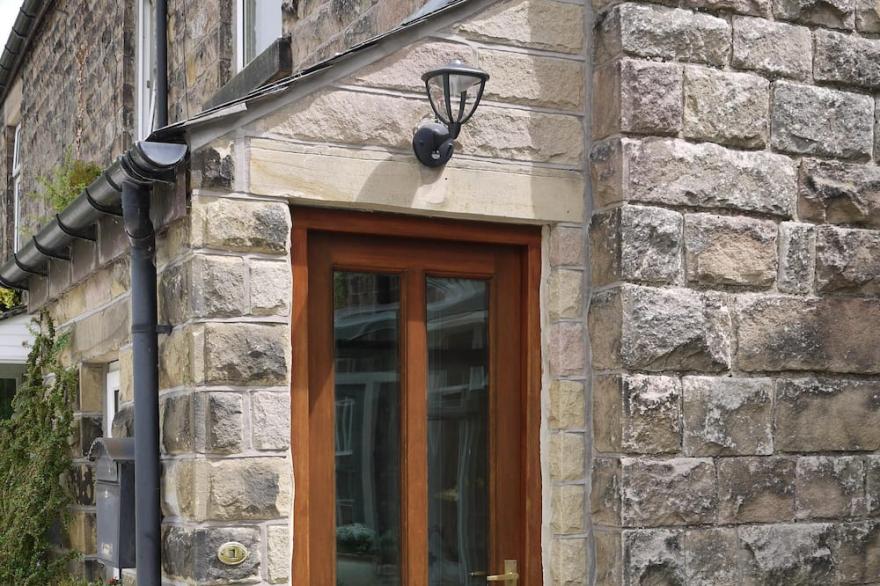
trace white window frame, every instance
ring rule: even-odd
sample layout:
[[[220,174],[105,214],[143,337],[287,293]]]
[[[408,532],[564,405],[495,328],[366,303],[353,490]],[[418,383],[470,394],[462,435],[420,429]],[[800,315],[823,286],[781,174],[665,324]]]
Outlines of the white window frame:
[[[13,194],[13,251],[17,252],[20,248],[21,208],[21,200],[22,194],[21,185],[22,181],[21,170],[22,166],[21,161],[21,122],[15,128],[13,142],[13,159],[12,172]]]
[[[138,0],[137,55],[136,127],[137,139],[142,140],[149,136],[154,129],[156,102],[156,72],[154,18],[155,5],[153,0]]]
[[[246,5],[249,0],[235,0],[235,28],[234,32],[235,56],[235,63],[236,71],[240,71],[246,67],[250,61],[257,57],[260,51],[253,55],[248,59],[246,47],[247,31],[248,23],[246,17]],[[278,2],[278,17],[280,25],[282,17],[281,8],[281,2]],[[276,38],[281,36],[281,25],[279,28]],[[257,2],[265,2],[271,0],[254,0]]]
[[[108,364],[107,371],[105,376],[103,420],[104,436],[108,438],[113,437],[112,428],[112,424],[118,409],[120,390],[120,377],[119,362],[116,361]]]

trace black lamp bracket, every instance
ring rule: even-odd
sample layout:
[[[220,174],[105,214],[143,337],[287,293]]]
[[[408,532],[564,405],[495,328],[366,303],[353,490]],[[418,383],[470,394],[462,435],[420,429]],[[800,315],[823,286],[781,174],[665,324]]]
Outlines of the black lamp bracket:
[[[451,159],[454,149],[454,139],[446,125],[434,122],[421,125],[415,133],[413,140],[413,150],[418,160],[423,164],[429,167],[439,167],[444,165]]]

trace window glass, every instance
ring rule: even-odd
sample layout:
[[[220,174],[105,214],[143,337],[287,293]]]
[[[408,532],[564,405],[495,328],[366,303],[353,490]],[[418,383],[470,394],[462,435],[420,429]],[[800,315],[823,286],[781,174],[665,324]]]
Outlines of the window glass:
[[[484,571],[488,566],[489,490],[488,383],[489,362],[488,325],[489,303],[488,282],[474,279],[427,277],[428,396],[429,572],[430,586],[451,586],[485,584]]]
[[[368,273],[334,272],[334,279],[336,535],[337,583],[348,585],[395,586],[400,584],[400,392],[399,335],[400,289],[398,276]]]
[[[16,126],[14,134],[13,151],[12,182],[13,180],[13,243],[14,251],[18,251],[20,247],[21,203],[22,189],[21,185],[22,181],[21,166],[21,124]]]
[[[282,21],[281,0],[239,0],[239,44],[238,48],[239,54],[238,64],[241,69],[270,46],[282,34]]]
[[[138,76],[137,95],[137,137],[144,140],[154,129],[156,98],[155,90],[156,70],[156,55],[154,23],[154,16],[155,6],[153,0],[139,0],[138,47],[138,63],[137,72]]]

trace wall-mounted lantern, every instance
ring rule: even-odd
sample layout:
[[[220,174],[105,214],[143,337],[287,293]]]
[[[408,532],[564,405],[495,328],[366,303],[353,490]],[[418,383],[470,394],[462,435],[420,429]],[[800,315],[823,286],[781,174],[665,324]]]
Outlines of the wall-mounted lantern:
[[[454,148],[453,144],[460,132],[461,126],[471,118],[479,104],[489,75],[485,72],[468,66],[458,59],[445,66],[425,73],[422,77],[431,106],[439,122],[422,124],[417,130],[413,139],[413,148],[416,156],[420,162],[429,167],[438,167],[446,164],[452,156]]]

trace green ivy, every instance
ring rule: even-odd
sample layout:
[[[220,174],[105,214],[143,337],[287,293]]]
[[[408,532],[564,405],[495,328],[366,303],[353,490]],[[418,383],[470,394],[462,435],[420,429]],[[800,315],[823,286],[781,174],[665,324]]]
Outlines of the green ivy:
[[[39,197],[45,201],[57,212],[62,211],[92,182],[101,174],[102,169],[94,163],[73,158],[70,148],[65,151],[62,163],[53,169],[49,175],[40,177],[36,180],[42,189]]]
[[[17,290],[0,287],[0,311],[9,310],[22,304],[21,292]]]
[[[13,400],[12,418],[0,422],[0,550],[0,585],[43,586],[47,584],[59,584],[68,579],[67,564],[76,554],[59,555],[52,541],[53,528],[64,530],[69,519],[70,497],[60,480],[71,464],[69,449],[73,427],[72,399],[77,389],[75,372],[61,364],[60,355],[68,340],[68,336],[58,334],[50,317],[44,313],[34,320],[34,337],[23,380]]]

